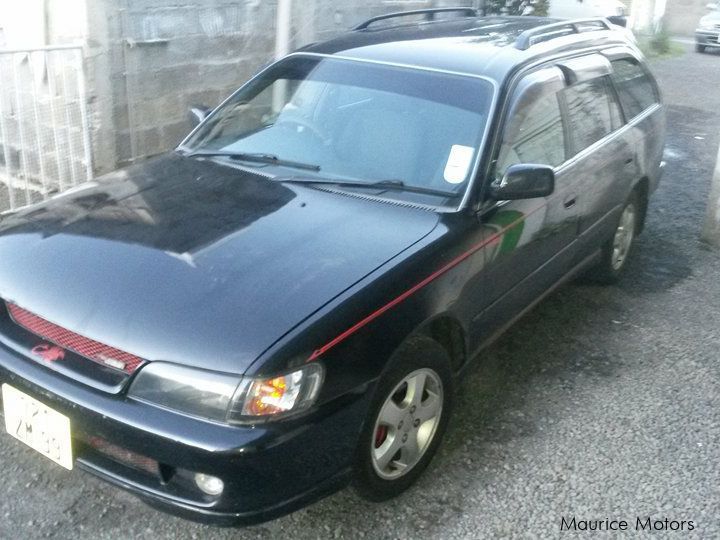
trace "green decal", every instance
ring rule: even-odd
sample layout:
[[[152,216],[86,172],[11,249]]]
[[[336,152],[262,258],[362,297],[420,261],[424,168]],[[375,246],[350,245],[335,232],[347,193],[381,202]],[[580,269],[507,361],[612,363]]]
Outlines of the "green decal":
[[[515,210],[499,211],[492,219],[490,223],[499,227],[499,229],[506,229],[503,235],[500,247],[497,253],[509,253],[517,248],[524,229],[525,224],[524,213]]]

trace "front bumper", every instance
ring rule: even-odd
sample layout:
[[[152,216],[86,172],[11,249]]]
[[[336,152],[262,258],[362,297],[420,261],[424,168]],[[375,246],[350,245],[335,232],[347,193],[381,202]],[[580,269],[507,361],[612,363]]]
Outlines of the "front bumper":
[[[349,480],[357,440],[368,405],[369,392],[362,391],[319,407],[317,411],[297,419],[261,425],[242,427],[214,424],[187,417],[120,396],[109,395],[85,386],[24,358],[0,344],[0,383],[7,383],[70,418],[77,466],[140,496],[151,505],[190,519],[224,525],[250,524],[268,520],[295,510],[343,487]],[[95,441],[149,459],[158,465],[157,473],[136,466],[98,449]],[[194,485],[193,475],[198,472],[219,477],[225,484],[225,491],[218,498],[206,495]]]
[[[720,29],[697,29],[695,32],[696,43],[703,46],[708,47],[720,47]]]

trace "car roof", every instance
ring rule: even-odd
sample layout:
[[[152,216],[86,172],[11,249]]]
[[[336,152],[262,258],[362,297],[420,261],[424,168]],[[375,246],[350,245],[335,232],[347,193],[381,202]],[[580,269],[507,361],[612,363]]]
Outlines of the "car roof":
[[[543,32],[540,27],[548,25],[571,27],[574,22],[542,17],[520,16],[503,16],[499,17],[469,17],[409,24],[379,25],[349,32],[330,40],[305,47],[300,51],[311,53],[454,72],[486,77],[501,82],[519,65],[558,53],[596,46],[629,44],[626,31],[618,27],[607,26],[618,30],[567,32],[553,39],[545,39],[535,44],[522,46],[523,33]],[[551,37],[552,30],[548,28],[548,36]],[[596,18],[595,23],[604,20]]]

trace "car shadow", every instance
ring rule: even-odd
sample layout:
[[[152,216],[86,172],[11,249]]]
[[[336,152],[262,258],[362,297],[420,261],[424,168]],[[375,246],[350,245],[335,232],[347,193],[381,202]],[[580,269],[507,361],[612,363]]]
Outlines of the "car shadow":
[[[628,261],[627,275],[616,285],[627,294],[631,296],[635,296],[667,290],[675,286],[682,281],[692,276],[692,269],[687,260],[683,255],[684,250],[674,243],[657,236],[649,236],[638,244],[632,260]]]

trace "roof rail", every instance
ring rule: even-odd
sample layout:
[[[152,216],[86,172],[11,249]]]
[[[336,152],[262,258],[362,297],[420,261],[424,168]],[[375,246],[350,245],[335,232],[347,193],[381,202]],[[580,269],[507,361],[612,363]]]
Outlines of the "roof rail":
[[[521,33],[518,37],[515,43],[515,47],[520,50],[525,50],[537,43],[568,35],[597,31],[612,30],[612,26],[608,20],[604,18],[586,18],[584,19],[577,19],[548,24],[532,28]]]
[[[353,28],[354,31],[364,30],[376,22],[389,19],[411,16],[425,15],[426,20],[430,21],[435,20],[436,14],[449,13],[463,13],[467,17],[479,17],[478,11],[472,8],[464,7],[458,7],[456,8],[437,8],[399,12],[391,13],[374,17]]]

